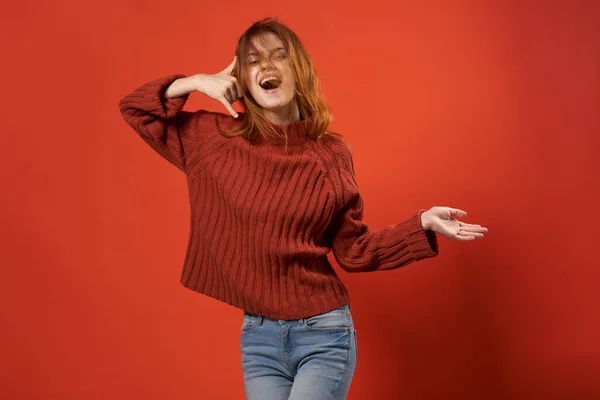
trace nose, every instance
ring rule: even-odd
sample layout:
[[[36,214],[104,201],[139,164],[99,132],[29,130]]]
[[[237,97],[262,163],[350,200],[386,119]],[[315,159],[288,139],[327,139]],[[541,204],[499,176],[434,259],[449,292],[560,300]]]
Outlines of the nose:
[[[273,65],[270,59],[264,58],[263,58],[261,62],[261,69],[265,70],[265,69],[273,67]]]

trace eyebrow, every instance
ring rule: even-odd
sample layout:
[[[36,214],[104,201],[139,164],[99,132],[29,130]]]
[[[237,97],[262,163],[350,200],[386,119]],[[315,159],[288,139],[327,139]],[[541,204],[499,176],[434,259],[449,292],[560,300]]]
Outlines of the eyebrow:
[[[281,47],[277,47],[270,51],[272,52],[277,51],[282,51],[280,50],[287,51],[285,48]],[[261,54],[258,52],[251,52],[246,56],[253,56]]]

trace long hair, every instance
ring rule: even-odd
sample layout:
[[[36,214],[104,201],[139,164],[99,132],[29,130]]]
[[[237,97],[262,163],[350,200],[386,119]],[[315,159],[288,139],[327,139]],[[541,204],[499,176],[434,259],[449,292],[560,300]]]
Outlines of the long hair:
[[[278,132],[263,114],[260,106],[252,96],[249,91],[244,78],[248,67],[247,62],[247,54],[253,46],[252,42],[262,34],[270,32],[278,36],[284,44],[289,55],[290,62],[295,81],[295,96],[299,109],[300,115],[306,125],[305,130],[308,136],[314,139],[318,139],[326,135],[342,136],[327,129],[332,119],[332,115],[323,98],[318,77],[309,55],[295,33],[275,18],[268,17],[255,23],[244,32],[238,41],[236,52],[238,62],[233,72],[233,76],[238,80],[244,95],[240,100],[244,112],[239,124],[230,130],[224,131],[219,128],[220,132],[227,137],[242,136],[253,142],[259,134],[267,141],[278,140],[284,140],[287,146],[286,124],[282,126],[283,135]]]

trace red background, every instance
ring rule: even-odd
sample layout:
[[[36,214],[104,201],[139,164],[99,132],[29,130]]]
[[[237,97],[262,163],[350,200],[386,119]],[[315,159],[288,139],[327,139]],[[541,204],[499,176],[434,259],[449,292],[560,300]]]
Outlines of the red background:
[[[282,2],[274,5],[236,0],[227,2],[178,1],[34,2],[30,0],[4,5],[0,29],[3,59],[1,188],[0,392],[3,399],[238,399],[243,397],[239,341],[242,311],[183,288],[179,282],[189,227],[189,208],[184,175],[144,144],[117,112],[120,98],[146,81],[172,73],[215,73],[231,62],[237,38],[253,21],[274,14],[299,34],[312,57],[335,118],[332,128],[344,134],[354,150],[358,181],[365,199],[365,220],[373,230],[401,220],[419,208],[443,205],[467,210],[467,221],[489,227],[486,239],[463,243],[440,238],[440,256],[391,272],[348,274],[335,267],[350,290],[359,338],[359,360],[349,399],[600,399],[600,310],[598,244],[600,175],[599,74],[600,3],[593,1],[428,1]],[[185,107],[225,111],[221,104],[196,93]]]

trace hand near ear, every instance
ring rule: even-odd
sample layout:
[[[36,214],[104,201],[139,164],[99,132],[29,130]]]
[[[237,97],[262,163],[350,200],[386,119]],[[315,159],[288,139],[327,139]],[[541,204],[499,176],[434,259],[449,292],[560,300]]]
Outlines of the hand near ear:
[[[201,92],[210,97],[220,101],[236,119],[239,115],[232,107],[233,103],[243,96],[242,90],[237,79],[231,74],[235,68],[237,61],[237,56],[235,56],[230,65],[220,72],[216,74],[197,74],[192,77],[195,83],[196,90]]]

